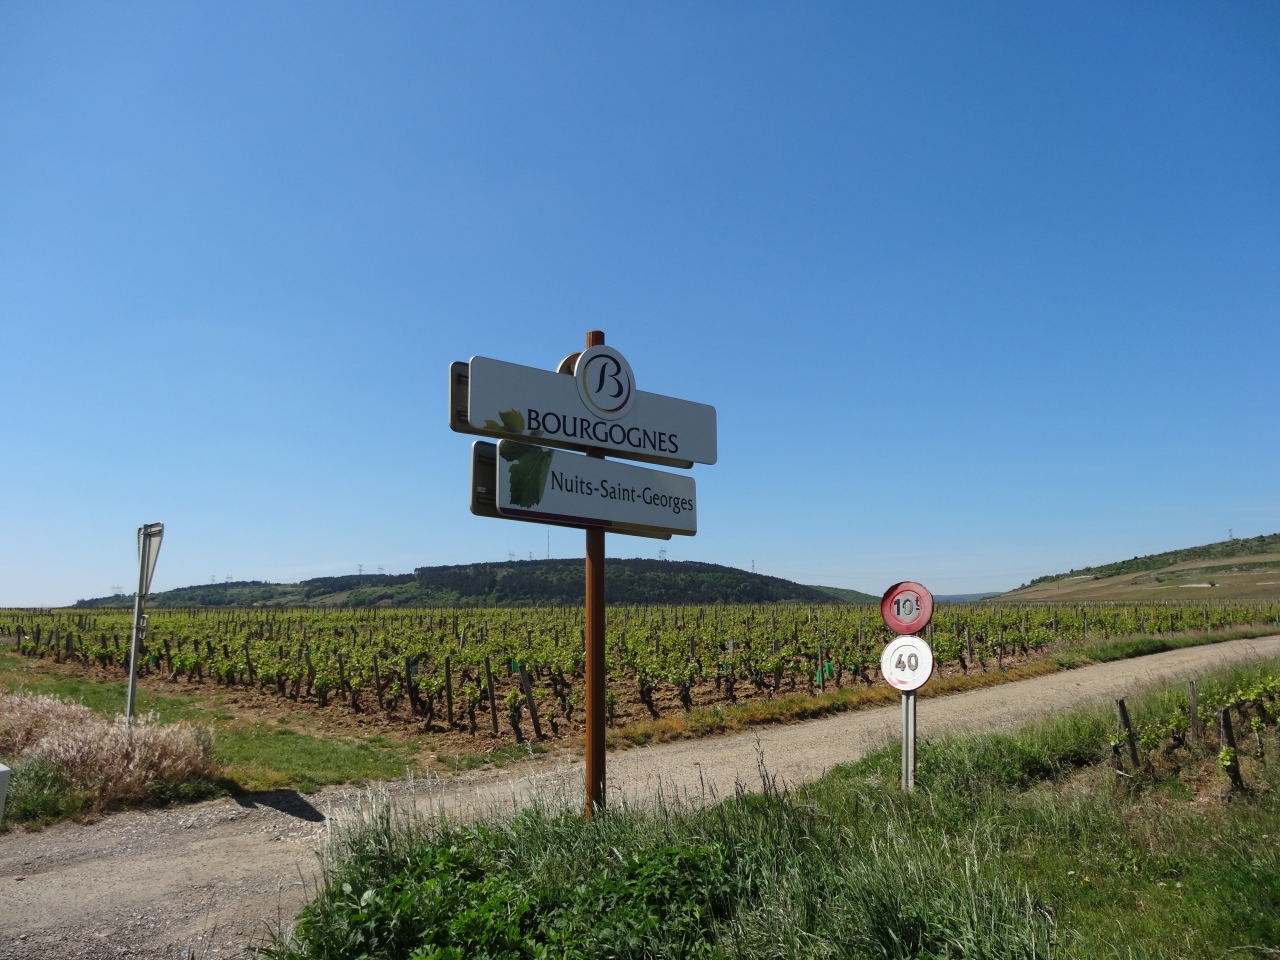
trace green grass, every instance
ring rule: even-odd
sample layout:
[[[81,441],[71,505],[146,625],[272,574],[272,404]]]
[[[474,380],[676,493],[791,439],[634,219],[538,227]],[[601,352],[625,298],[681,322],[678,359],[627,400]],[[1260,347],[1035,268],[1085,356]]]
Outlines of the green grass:
[[[128,686],[122,681],[96,681],[41,672],[27,668],[31,661],[16,654],[0,651],[0,688],[54,696],[85,705],[101,716],[111,717],[124,712]],[[156,712],[162,722],[168,723],[181,721],[200,722],[229,719],[229,714],[201,706],[201,697],[184,694],[156,694],[141,688],[137,691],[137,709],[139,713]]]
[[[1065,650],[1055,655],[1052,659],[1064,669],[1073,669],[1091,662],[1108,662],[1151,655],[1175,650],[1215,644],[1240,639],[1247,639],[1276,635],[1277,629],[1273,624],[1263,627],[1254,627],[1211,633],[1200,632],[1168,636],[1143,635],[1089,642]]]
[[[613,808],[586,824],[573,807],[548,799],[521,813],[470,825],[404,814],[383,802],[365,820],[335,834],[318,897],[302,911],[292,937],[280,936],[261,952],[272,960],[578,957],[1098,958],[1208,958],[1273,955],[1280,942],[1280,763],[1250,760],[1245,773],[1253,789],[1227,804],[1212,798],[1225,785],[1210,753],[1157,751],[1152,773],[1125,780],[1104,764],[1115,722],[1107,709],[1067,715],[1017,732],[922,743],[919,756],[919,790],[908,796],[897,789],[898,751],[884,750],[833,772],[799,794],[780,793],[765,776],[763,792],[708,806],[660,803],[644,808]],[[1202,681],[1202,689],[1229,689],[1280,670],[1272,663]],[[1170,700],[1166,694],[1130,704],[1137,724],[1162,714]],[[1274,725],[1265,741],[1272,756],[1279,751]]]
[[[138,692],[139,713],[155,712],[163,723],[184,722],[209,725],[215,731],[215,755],[224,772],[221,789],[233,791],[255,791],[294,787],[308,793],[324,785],[404,777],[407,768],[415,765],[413,745],[396,744],[376,734],[365,738],[319,737],[296,732],[280,722],[237,721],[230,713],[196,694],[159,694],[140,688]],[[126,695],[126,683],[94,681],[25,669],[28,661],[16,655],[0,651],[0,688],[52,695],[83,704],[106,718],[123,712]],[[67,800],[66,809],[38,819],[52,819],[75,812],[75,805]],[[53,799],[32,800],[52,809]]]
[[[218,731],[215,740],[217,758],[237,787],[247,790],[263,790],[295,787],[304,792],[311,792],[323,785],[405,777],[406,769],[415,766],[413,748],[406,746],[373,742],[375,738],[321,738],[299,733],[287,727],[257,722],[225,726]]]

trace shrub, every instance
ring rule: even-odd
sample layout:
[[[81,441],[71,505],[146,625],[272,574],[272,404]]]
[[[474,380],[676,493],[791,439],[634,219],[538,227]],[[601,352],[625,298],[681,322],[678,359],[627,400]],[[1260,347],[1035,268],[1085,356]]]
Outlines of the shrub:
[[[193,798],[211,793],[216,772],[211,731],[188,725],[161,725],[153,714],[139,719],[131,728],[121,716],[112,721],[102,720],[86,707],[49,696],[0,692],[0,757],[13,766],[13,777],[4,817],[16,821],[46,820],[85,810],[95,812],[111,806]]]

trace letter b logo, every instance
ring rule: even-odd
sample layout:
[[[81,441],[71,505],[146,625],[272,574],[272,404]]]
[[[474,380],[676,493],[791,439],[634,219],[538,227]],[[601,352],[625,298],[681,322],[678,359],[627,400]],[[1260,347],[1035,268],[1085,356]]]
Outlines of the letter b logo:
[[[634,375],[628,362],[618,351],[610,347],[601,345],[589,348],[580,355],[575,365],[574,374],[580,397],[590,413],[595,417],[606,420],[617,420],[628,414],[635,397]]]

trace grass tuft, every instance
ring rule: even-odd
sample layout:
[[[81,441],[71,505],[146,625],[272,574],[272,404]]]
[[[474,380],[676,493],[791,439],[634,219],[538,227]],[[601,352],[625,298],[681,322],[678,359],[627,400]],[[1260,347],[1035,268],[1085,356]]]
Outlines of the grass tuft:
[[[12,763],[11,803],[6,803],[5,818],[16,822],[41,822],[81,812],[98,812],[109,807],[207,795],[216,790],[212,734],[205,728],[183,724],[163,725],[153,716],[139,718],[131,728],[121,716],[112,721],[103,720],[86,707],[43,695],[0,692],[0,757]]]

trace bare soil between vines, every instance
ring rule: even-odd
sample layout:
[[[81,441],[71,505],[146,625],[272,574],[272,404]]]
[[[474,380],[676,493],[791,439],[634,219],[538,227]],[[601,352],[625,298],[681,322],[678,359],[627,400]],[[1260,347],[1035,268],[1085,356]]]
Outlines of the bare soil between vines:
[[[455,726],[449,727],[442,702],[432,723],[412,715],[403,699],[393,711],[380,709],[372,693],[364,692],[359,711],[335,699],[322,708],[314,696],[290,697],[249,685],[224,685],[211,678],[197,680],[151,672],[139,678],[139,688],[156,694],[194,696],[205,706],[223,711],[236,721],[292,722],[300,731],[321,736],[365,736],[376,734],[420,749],[415,759],[421,769],[447,773],[451,766],[437,757],[482,756],[517,743],[502,699],[518,682],[518,676],[497,668],[493,671],[498,711],[498,732],[495,736],[487,703],[476,710],[476,731],[472,733],[459,696],[455,702]],[[843,667],[830,678],[816,684],[811,676],[784,676],[779,692],[739,678],[730,696],[723,685],[707,680],[692,686],[691,697],[694,710],[723,710],[844,689],[874,693],[885,689],[874,666],[862,677]],[[643,703],[635,676],[613,676],[609,686],[616,696],[609,746],[624,746],[650,737],[645,731],[652,723],[683,718],[687,714],[672,683],[657,682],[651,697],[652,709]],[[1001,673],[1048,662],[1064,648],[1047,647],[985,658],[963,667],[955,661],[937,665],[931,683],[971,678],[976,686],[999,679]],[[583,709],[577,705],[567,722],[557,708],[549,679],[533,677],[534,688],[544,692],[538,699],[545,744],[558,752],[579,747],[585,734]],[[122,671],[71,660],[57,662],[48,657],[28,661],[32,669],[95,682],[122,682]],[[522,713],[521,730],[527,741],[536,740],[528,712]],[[581,691],[584,678],[573,676],[573,687]],[[454,676],[455,685],[461,687],[461,676]]]
[[[37,832],[0,835],[0,904],[7,928],[0,940],[0,960],[47,958],[176,958],[186,948],[209,957],[235,956],[271,922],[287,922],[305,901],[326,819],[361,802],[362,792],[336,786],[306,798],[290,790],[225,798],[188,807],[114,814],[90,825],[65,823]],[[645,746],[609,756],[609,801],[651,799],[660,782],[667,795],[726,796],[737,788],[758,789],[760,759],[781,782],[800,783],[893,741],[898,736],[899,710],[893,706],[845,713],[800,724],[776,725],[734,735]],[[1237,664],[1280,657],[1280,635],[1185,649],[1055,673],[1041,677],[922,701],[918,710],[921,736],[935,737],[1013,728],[1049,716]],[[561,753],[506,769],[417,783],[414,795],[460,815],[522,803],[536,791],[581,792],[581,765]],[[388,788],[407,799],[409,786],[401,782]]]

